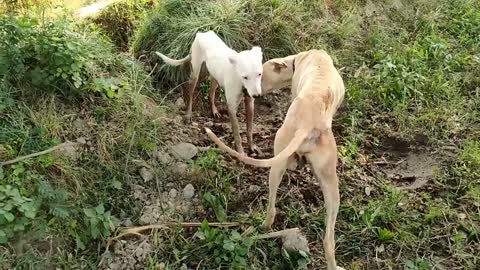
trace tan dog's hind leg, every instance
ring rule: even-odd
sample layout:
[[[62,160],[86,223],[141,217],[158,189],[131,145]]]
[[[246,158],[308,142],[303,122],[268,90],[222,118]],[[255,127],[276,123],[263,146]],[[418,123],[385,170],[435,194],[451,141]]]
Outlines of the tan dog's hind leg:
[[[266,229],[270,229],[274,221],[276,213],[276,207],[275,209],[277,191],[280,183],[287,168],[288,164],[288,160],[285,161],[276,165],[271,167],[269,175],[269,189],[268,204],[267,209],[266,218],[263,224],[262,223],[262,228]],[[274,156],[281,152],[284,148],[288,146],[289,142],[289,137],[287,133],[288,128],[282,126],[277,132],[275,137],[274,146]]]
[[[210,76],[210,87],[209,98],[212,114],[214,118],[218,118],[221,116],[215,104],[215,97],[216,91],[218,87],[218,83],[214,78]]]
[[[324,198],[326,211],[326,226],[324,240],[324,247],[328,270],[336,270],[342,268],[337,268],[335,258],[335,248],[334,229],[338,212],[340,200],[338,184],[338,180],[336,172],[336,160],[337,162],[336,149],[333,134],[327,134],[325,140],[330,141],[319,146],[313,151],[306,155],[316,178],[320,182]]]

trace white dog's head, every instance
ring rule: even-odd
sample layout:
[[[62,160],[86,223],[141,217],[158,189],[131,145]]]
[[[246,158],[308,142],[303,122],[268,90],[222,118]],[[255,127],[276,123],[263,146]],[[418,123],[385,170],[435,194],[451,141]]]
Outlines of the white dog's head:
[[[241,81],[243,86],[247,91],[248,95],[252,97],[258,96],[262,94],[261,82],[263,69],[262,66],[262,51],[260,47],[254,47],[250,50],[240,52],[233,56],[229,57],[229,62],[234,66],[237,75]]]
[[[263,94],[267,94],[273,91],[281,89],[287,87],[291,86],[292,82],[293,72],[294,74],[293,65],[294,60],[297,55],[292,55],[282,58],[278,58],[272,59],[268,61],[263,64],[263,72],[261,85],[262,85]]]

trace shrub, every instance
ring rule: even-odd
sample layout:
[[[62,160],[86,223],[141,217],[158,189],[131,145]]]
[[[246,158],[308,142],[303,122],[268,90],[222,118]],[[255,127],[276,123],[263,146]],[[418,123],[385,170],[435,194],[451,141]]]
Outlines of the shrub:
[[[113,3],[104,9],[96,16],[91,19],[92,22],[100,27],[103,32],[108,36],[116,47],[124,51],[128,50],[129,46],[129,42],[133,34],[137,24],[147,10],[153,6],[155,2],[152,0],[142,0],[138,1],[128,0],[124,0]]]
[[[1,88],[6,89],[10,87],[24,91],[40,90],[62,94],[66,97],[78,97],[90,93],[99,93],[110,98],[120,96],[123,92],[128,91],[129,78],[122,78],[122,74],[136,64],[124,56],[115,54],[110,43],[102,38],[98,33],[94,33],[87,29],[80,28],[68,21],[61,21],[40,23],[36,20],[25,18],[5,18],[0,19],[0,78]]]

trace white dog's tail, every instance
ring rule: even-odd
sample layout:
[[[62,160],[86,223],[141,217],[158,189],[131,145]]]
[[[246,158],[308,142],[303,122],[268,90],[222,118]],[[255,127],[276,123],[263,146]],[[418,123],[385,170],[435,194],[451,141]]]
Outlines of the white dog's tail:
[[[181,65],[191,60],[191,56],[190,54],[185,57],[181,59],[174,59],[170,58],[165,55],[158,52],[155,52],[163,61],[170,65],[177,66]]]
[[[209,128],[205,128],[207,134],[210,138],[213,141],[223,150],[227,152],[241,161],[248,164],[260,167],[271,167],[276,164],[287,159],[296,152],[311,132],[307,130],[298,130],[295,134],[294,138],[290,142],[288,146],[284,149],[277,155],[272,158],[268,159],[256,159],[246,156],[242,155],[229,147],[222,142]]]

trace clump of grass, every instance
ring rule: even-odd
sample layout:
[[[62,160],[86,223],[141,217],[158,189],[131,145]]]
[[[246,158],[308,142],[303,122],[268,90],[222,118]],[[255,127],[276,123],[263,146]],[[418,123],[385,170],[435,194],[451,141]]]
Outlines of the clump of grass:
[[[123,51],[130,49],[130,41],[138,23],[143,17],[147,10],[153,7],[157,3],[151,0],[134,1],[130,0],[123,0],[115,2],[99,12],[95,17],[91,18],[91,22],[99,26],[103,33],[105,33],[110,39],[116,47]]]

